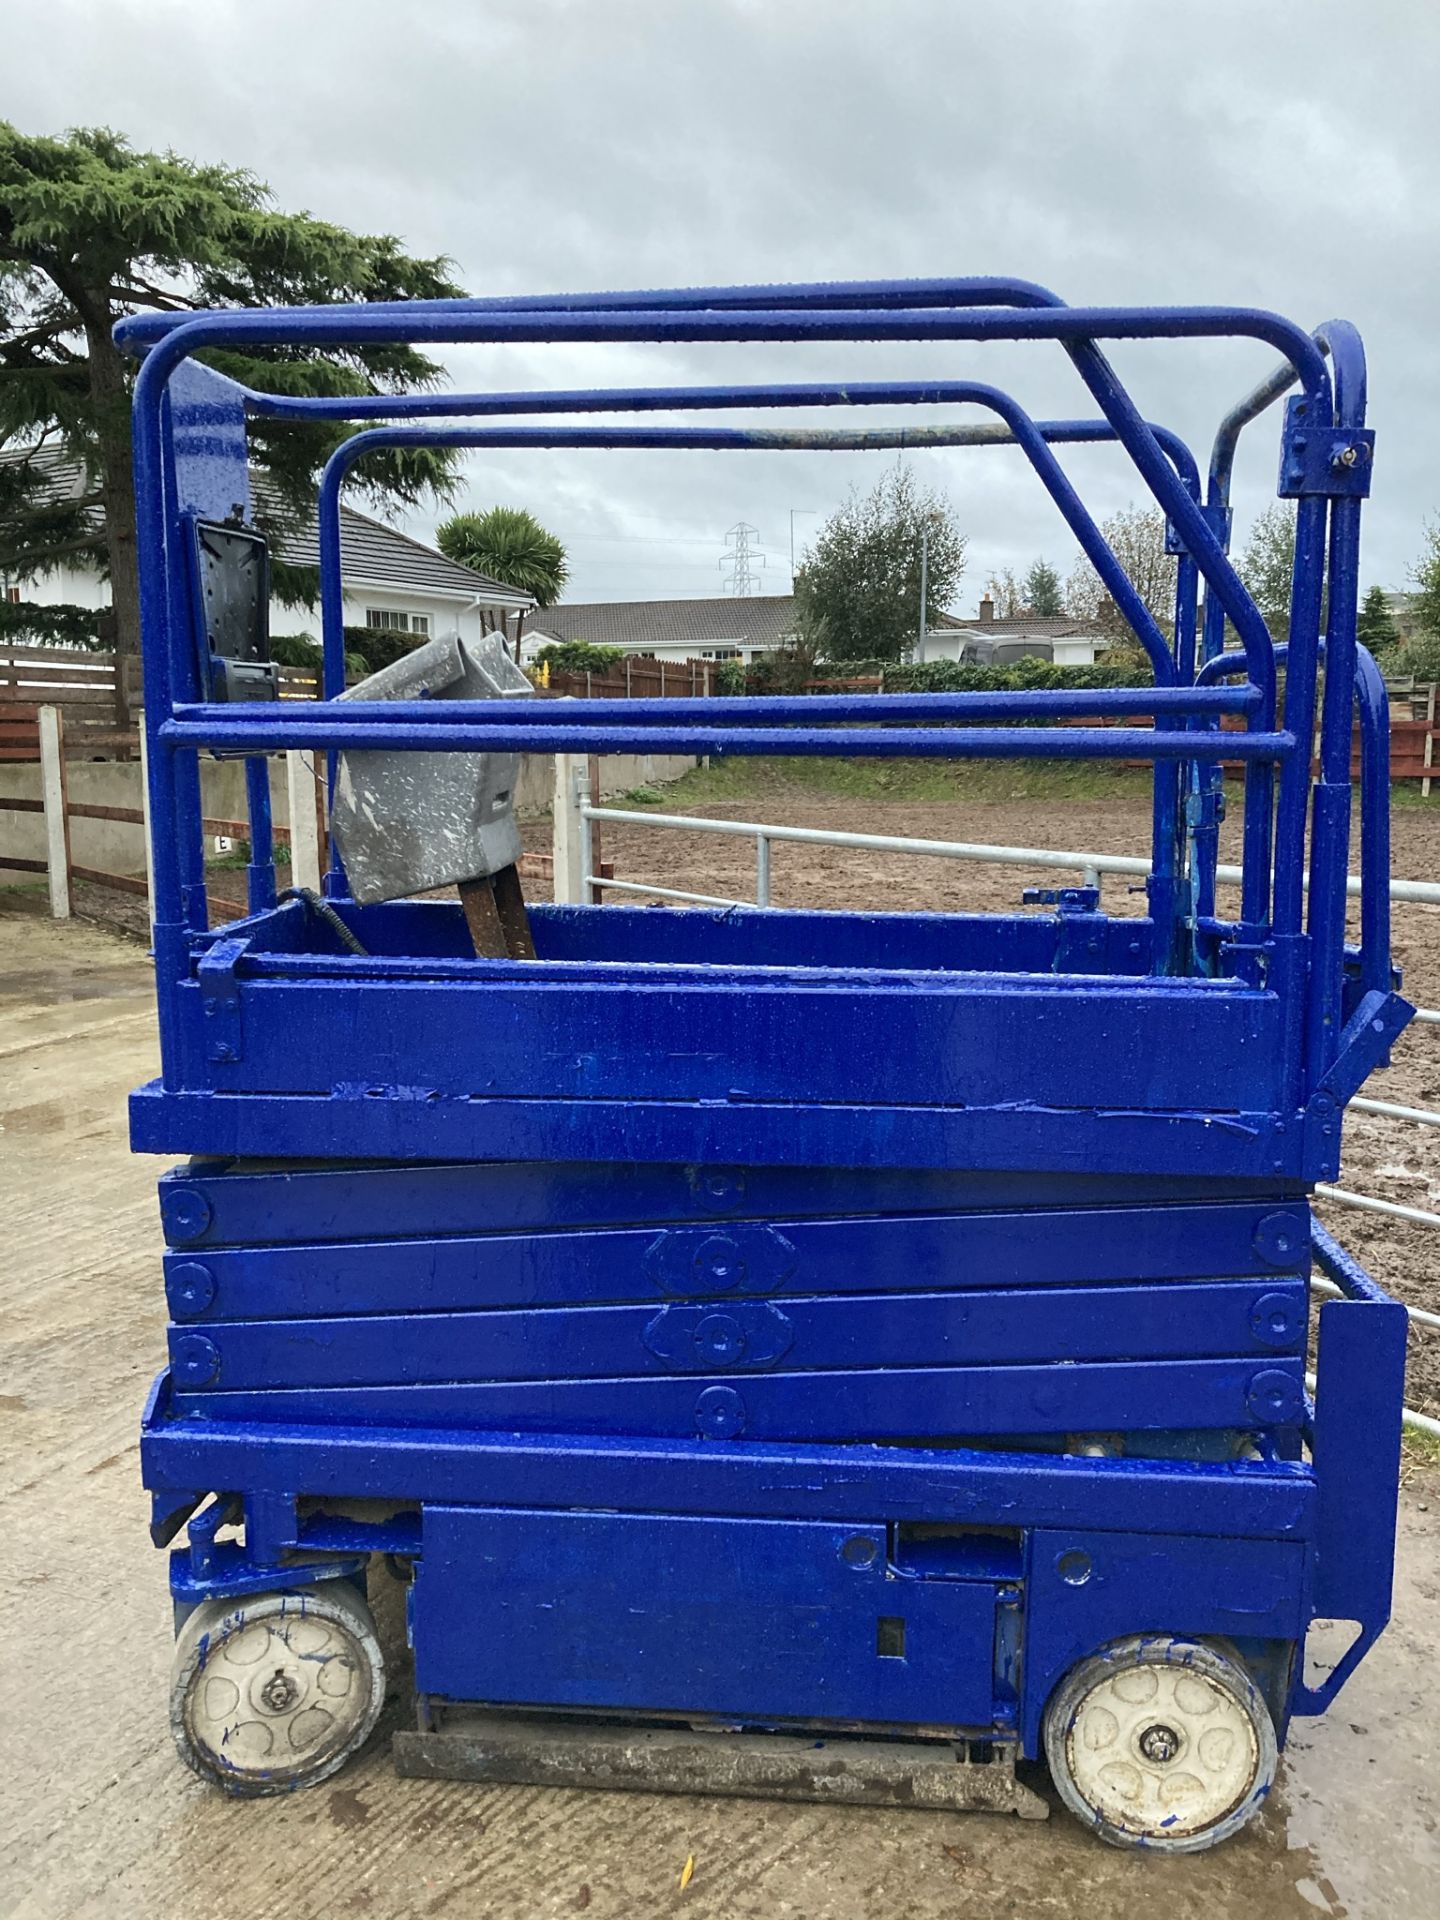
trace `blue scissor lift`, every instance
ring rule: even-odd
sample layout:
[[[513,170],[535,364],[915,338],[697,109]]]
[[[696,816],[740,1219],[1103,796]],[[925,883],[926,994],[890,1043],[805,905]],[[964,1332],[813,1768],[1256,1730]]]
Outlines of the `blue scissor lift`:
[[[228,312],[123,323],[140,366],[134,407],[162,1076],[133,1096],[134,1147],[190,1156],[161,1180],[170,1355],[145,1414],[142,1455],[157,1542],[169,1544],[178,1636],[172,1715],[184,1757],[232,1792],[267,1792],[329,1775],[369,1736],[385,1690],[364,1575],[376,1555],[405,1572],[420,1724],[396,1744],[410,1771],[943,1805],[1033,1805],[1011,1762],[1044,1757],[1064,1801],[1110,1841],[1194,1850],[1233,1832],[1264,1800],[1291,1715],[1322,1712],[1386,1622],[1391,1584],[1406,1316],[1309,1217],[1310,1187],[1338,1171],[1342,1110],[1405,1025],[1388,943],[1388,773],[1384,686],[1355,636],[1359,515],[1372,467],[1360,339],[1345,322],[1307,332],[1260,310],[1072,308],[1024,281],[956,280]],[[597,702],[423,698],[345,701],[338,502],[349,465],[374,446],[808,448],[990,443],[1021,447],[1152,661],[1154,686],[1089,692]],[[1011,915],[533,907],[525,949],[478,954],[460,903],[434,897],[359,902],[336,860],[322,899],[277,893],[264,755],[307,749],[413,771],[443,754],[640,752],[1137,759],[1154,763],[1153,868],[1145,917],[1111,918],[1085,888]],[[204,363],[212,349],[367,342],[991,341],[1059,343],[1094,403],[1094,419],[1037,421],[999,390],[958,379],[304,400],[240,388]],[[263,626],[265,550],[249,525],[246,419],[371,421],[332,456],[320,494],[326,700],[277,703]],[[1104,354],[1105,342],[1222,337],[1268,342],[1283,364],[1222,423],[1205,482],[1181,439],[1141,418]],[[1241,428],[1284,395],[1279,493],[1297,504],[1289,647],[1277,647],[1226,557],[1230,473]],[[1057,445],[1115,440],[1167,518],[1178,583],[1171,633],[1153,620],[1064,474]],[[247,759],[251,846],[247,917],[209,928],[198,767],[209,752]],[[949,424],[900,430],[785,426],[785,408],[927,405]],[[1244,765],[1243,887],[1216,899],[1222,760]],[[1353,726],[1362,735],[1359,944],[1346,944]],[[1349,1649],[1317,1677],[1301,1657],[1312,1621],[1350,1622]],[[1305,1374],[1311,1260],[1343,1289],[1322,1307],[1313,1398]],[[780,426],[716,427],[697,415],[762,407]]]

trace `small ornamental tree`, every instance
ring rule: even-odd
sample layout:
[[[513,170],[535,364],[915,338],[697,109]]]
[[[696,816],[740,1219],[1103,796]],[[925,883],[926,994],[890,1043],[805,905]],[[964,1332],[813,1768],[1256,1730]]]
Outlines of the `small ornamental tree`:
[[[1130,507],[1106,519],[1099,529],[1157,625],[1167,634],[1173,627],[1176,559],[1165,551],[1165,517],[1158,508]],[[1114,606],[1108,590],[1088,558],[1081,555],[1066,582],[1063,609],[1080,619],[1091,621],[1119,636],[1130,631]]]
[[[1033,562],[1023,581],[1021,589],[1026,609],[1036,616],[1051,617],[1060,615],[1063,611],[1062,587],[1057,571],[1041,556]]]
[[[483,513],[464,512],[453,515],[438,527],[436,537],[441,551],[455,563],[468,566],[532,598],[541,609],[558,601],[568,578],[567,554],[563,544],[525,509],[498,505]],[[523,618],[521,614],[515,637],[518,659]]]
[[[921,621],[923,555],[925,618],[949,607],[964,569],[966,541],[949,500],[923,487],[909,468],[897,462],[867,496],[852,494],[821,530],[795,580],[797,620],[802,638],[820,658],[900,660],[910,652]]]
[[[1377,584],[1371,587],[1365,595],[1357,616],[1357,638],[1381,662],[1399,646],[1400,636],[1385,590]]]
[[[1288,641],[1295,556],[1296,523],[1293,503],[1276,501],[1267,507],[1255,520],[1237,569],[1242,580],[1261,613],[1275,642]]]

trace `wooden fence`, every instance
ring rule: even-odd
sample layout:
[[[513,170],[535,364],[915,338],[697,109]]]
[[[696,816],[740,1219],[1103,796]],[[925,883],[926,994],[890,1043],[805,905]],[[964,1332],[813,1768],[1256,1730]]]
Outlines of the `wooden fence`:
[[[135,758],[140,750],[135,720],[142,703],[140,662],[131,656],[118,663],[115,654],[56,647],[19,647],[0,644],[0,760],[35,760],[35,751],[23,735],[13,740],[7,737],[6,725],[32,718],[40,706],[53,706],[65,714],[66,752],[72,758]],[[318,675],[305,669],[280,668],[281,698],[315,698],[319,691]]]
[[[547,691],[557,695],[602,698],[631,698],[708,697],[717,692],[719,662],[700,659],[670,662],[629,655],[625,660],[605,673],[550,673]]]
[[[70,795],[66,763],[70,751],[64,708],[48,703],[27,709],[28,718],[7,721],[0,706],[0,751],[8,740],[10,760],[40,763],[41,798],[0,795],[0,812],[40,815],[44,817],[46,857],[41,861],[0,851],[0,869],[39,874],[47,877],[52,917],[70,918],[75,880],[149,900],[152,890],[148,808],[76,802]],[[292,883],[318,890],[327,857],[323,759],[294,752],[285,754],[289,815],[299,831],[277,822],[271,830],[277,847],[289,850]],[[75,862],[69,825],[78,818],[141,828],[145,850],[145,873],[105,871]],[[244,875],[221,871],[207,885],[212,924],[242,916],[246,909],[242,900],[225,896],[225,882],[232,877],[243,893]],[[201,824],[205,835],[244,842],[250,834],[249,821],[205,816]]]

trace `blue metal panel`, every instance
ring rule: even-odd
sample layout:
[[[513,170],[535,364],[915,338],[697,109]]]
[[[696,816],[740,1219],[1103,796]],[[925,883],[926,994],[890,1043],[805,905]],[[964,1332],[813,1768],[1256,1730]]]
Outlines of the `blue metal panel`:
[[[894,1519],[962,1520],[975,1525],[1092,1525],[1169,1532],[1180,1513],[1197,1536],[1306,1539],[1313,1534],[1316,1490],[1309,1468],[1280,1459],[1211,1464],[1171,1458],[1094,1458],[1058,1452],[878,1447],[852,1444],[786,1445],[508,1432],[369,1424],[348,1428],[291,1421],[259,1422],[243,1418],[231,1399],[205,1421],[176,1418],[168,1374],[153,1389],[142,1431],[142,1468],[150,1488],[236,1487],[277,1493],[396,1501],[864,1520],[881,1510]]]
[[[753,1101],[510,1100],[471,1095],[448,1099],[429,1086],[365,1081],[339,1085],[326,1094],[267,1095],[167,1092],[153,1082],[130,1098],[131,1144],[135,1151],[301,1160],[324,1154],[347,1159],[583,1160],[738,1165],[750,1159],[773,1166],[878,1170],[899,1166],[1016,1174],[1027,1168],[1077,1176],[1173,1176],[1176,1182],[1292,1182],[1332,1176],[1338,1162],[1338,1141],[1312,1141],[1300,1124],[1265,1111],[1147,1113],[1101,1107],[1049,1108],[1028,1104],[967,1108],[786,1105]]]
[[[893,1369],[858,1372],[774,1373],[732,1376],[723,1370],[675,1379],[631,1377],[612,1381],[468,1382],[429,1385],[184,1391],[176,1381],[176,1413],[259,1421],[481,1426],[523,1432],[553,1431],[771,1440],[849,1437],[857,1440],[1185,1429],[1251,1429],[1298,1424],[1303,1408],[1303,1361],[1268,1354],[1262,1358]],[[202,1371],[210,1356],[201,1348],[195,1366]]]
[[[1018,1235],[1017,1254],[1031,1270],[1041,1262],[1040,1243],[1055,1244],[1043,1212],[1071,1208],[1065,1269],[1079,1279],[1193,1276],[1202,1244],[1206,1272],[1241,1275],[1257,1264],[1295,1271],[1309,1262],[1309,1210],[1270,1182],[1226,1182],[1222,1205],[1214,1184],[1190,1178],[1116,1180],[1088,1174],[989,1173],[892,1167],[875,1170],[728,1164],[677,1165],[596,1159],[552,1164],[507,1160],[437,1165],[197,1161],[166,1173],[159,1183],[162,1228],[169,1246],[186,1247],[357,1240],[674,1222],[684,1231],[717,1216],[797,1222],[797,1216],[907,1215],[964,1209],[978,1216],[956,1222],[958,1234],[986,1232],[988,1212],[998,1233]],[[1100,1265],[1085,1265],[1091,1247]]]
[[[246,416],[246,389],[197,360],[187,360],[178,365],[169,384],[171,434],[176,492],[186,512],[208,520],[251,519],[251,499]]]
[[[324,985],[241,979],[239,994],[245,1041],[240,1059],[209,1063],[217,1092],[328,1093],[339,1083],[526,1100],[782,1101],[804,1087],[808,1104],[1080,1106],[1102,1063],[1109,1105],[1139,1109],[1261,1111],[1271,1106],[1280,1012],[1274,997],[1215,985],[1199,994],[1176,982],[1030,981],[1027,976],[858,976],[731,986],[718,967],[688,986],[594,986],[555,975],[536,961],[530,982],[485,981],[485,1024],[470,1015],[474,985],[354,982],[341,994]],[[198,1030],[204,1013],[198,987],[180,995],[181,1015]]]
[[[268,1320],[330,1314],[430,1313],[494,1307],[730,1295],[894,1292],[935,1288],[1042,1287],[1089,1282],[1155,1282],[1261,1271],[1303,1268],[1309,1230],[1299,1208],[1177,1207],[1015,1212],[765,1222],[716,1218],[671,1226],[583,1232],[467,1235],[440,1216],[424,1238],[321,1242],[305,1237],[320,1225],[306,1205],[323,1201],[323,1176],[300,1174],[295,1244],[266,1248],[191,1246],[165,1257],[167,1294],[176,1320]],[[171,1210],[184,1210],[201,1192],[195,1185],[170,1188]],[[278,1199],[284,1176],[260,1176]],[[437,1181],[429,1189],[439,1209],[446,1189]],[[495,1225],[524,1224],[502,1215]],[[404,1221],[382,1223],[403,1232]]]
[[[964,1725],[989,1730],[994,1714],[995,1585],[990,1581],[902,1578],[889,1569],[885,1525],[526,1512],[451,1507],[427,1509],[413,1601],[417,1688],[425,1693],[472,1700],[689,1712],[767,1723],[786,1717]],[[876,1651],[880,1621],[903,1622],[903,1655]]]
[[[538,957],[586,968],[585,978],[601,979],[621,960],[646,969],[645,980],[660,979],[671,966],[776,967],[919,971],[1052,972],[1055,966],[1060,921],[1053,915],[922,914],[779,911],[744,908],[658,912],[652,908],[535,905],[528,910]],[[372,957],[405,962],[414,977],[473,978],[474,949],[460,908],[441,901],[409,901],[338,909]],[[402,977],[396,968],[336,968],[329,963],[344,958],[337,940],[323,952],[307,952],[307,943],[324,937],[324,930],[293,904],[261,919],[251,937],[247,966],[266,977],[317,978]],[[1094,929],[1102,943],[1097,973],[1143,976],[1149,968],[1154,926],[1145,919],[1100,920]],[[466,962],[464,972],[435,965],[444,960]],[[290,956],[288,964],[276,967],[270,954]]]
[[[1232,1540],[1221,1545],[1186,1532],[1137,1534],[1094,1532],[1078,1527],[1033,1531],[1028,1543],[1023,1746],[1029,1755],[1039,1751],[1041,1718],[1053,1688],[1074,1663],[1114,1640],[1136,1633],[1233,1636],[1294,1642],[1303,1632],[1304,1555],[1300,1546],[1276,1541]]]
[[[1390,1616],[1408,1321],[1403,1305],[1387,1297],[1324,1229],[1316,1226],[1315,1245],[1319,1262],[1348,1297],[1324,1302],[1320,1312],[1312,1454],[1319,1490],[1312,1613],[1315,1617],[1353,1621],[1359,1630],[1343,1656],[1320,1685],[1296,1684],[1296,1712],[1323,1712],[1379,1635]]]
[[[858,1369],[1293,1353],[1303,1350],[1307,1319],[1304,1281],[1274,1281],[1023,1291],[769,1300],[710,1298],[697,1302],[507,1311],[212,1322],[201,1332],[180,1326],[170,1332],[171,1365],[178,1383],[217,1390],[515,1380],[569,1380],[715,1371]]]

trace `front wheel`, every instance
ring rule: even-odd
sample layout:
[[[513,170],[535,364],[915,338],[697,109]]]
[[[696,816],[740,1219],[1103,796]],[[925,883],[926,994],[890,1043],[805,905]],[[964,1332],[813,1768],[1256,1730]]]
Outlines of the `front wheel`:
[[[335,1773],[361,1747],[372,1731],[384,1700],[384,1666],[369,1607],[348,1582],[331,1578],[312,1587],[202,1603],[188,1616],[178,1636],[172,1670],[171,1725],[181,1756],[198,1774],[232,1794],[254,1797],[311,1785]]]
[[[1212,1643],[1172,1636],[1143,1635],[1121,1640],[1075,1666],[1059,1686],[1044,1719],[1045,1752],[1056,1788],[1069,1809],[1110,1844],[1176,1853],[1199,1852],[1233,1835],[1257,1813],[1274,1779],[1277,1760],[1275,1731],[1267,1706],[1243,1665]]]

